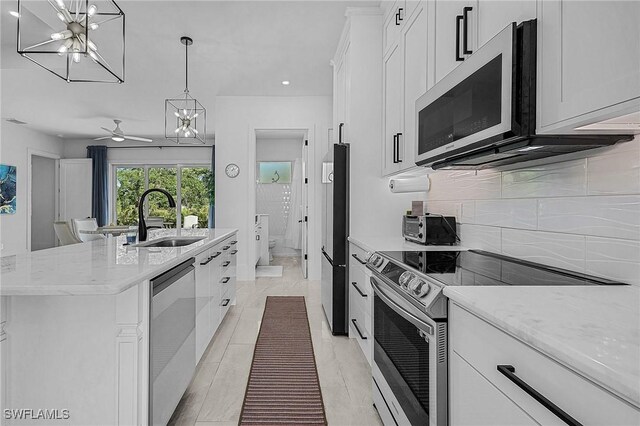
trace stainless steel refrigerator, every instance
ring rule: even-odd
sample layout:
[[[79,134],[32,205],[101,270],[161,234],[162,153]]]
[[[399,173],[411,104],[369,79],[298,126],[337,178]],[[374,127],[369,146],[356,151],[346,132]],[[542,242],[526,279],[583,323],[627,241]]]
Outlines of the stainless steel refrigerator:
[[[349,222],[349,144],[333,144],[323,162],[322,175],[323,199],[323,222],[321,286],[321,296],[323,308],[331,330],[334,335],[341,334],[348,334],[348,248]]]

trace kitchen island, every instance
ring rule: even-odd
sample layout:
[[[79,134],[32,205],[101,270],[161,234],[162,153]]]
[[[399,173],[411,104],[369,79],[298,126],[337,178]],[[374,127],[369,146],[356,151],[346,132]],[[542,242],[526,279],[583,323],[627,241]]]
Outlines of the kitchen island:
[[[204,239],[182,247],[162,247],[148,248],[123,245],[125,237],[111,238],[2,258],[2,271],[0,284],[1,310],[2,410],[6,424],[44,424],[32,416],[45,409],[57,416],[44,423],[69,425],[148,424],[149,374],[149,334],[150,280],[192,258],[198,259],[213,248],[223,244],[229,252],[235,252],[236,229],[181,229],[181,236],[198,236]],[[7,418],[7,410],[34,410],[24,421]],[[176,235],[178,229],[151,231],[149,240]],[[196,290],[198,273],[196,268]]]

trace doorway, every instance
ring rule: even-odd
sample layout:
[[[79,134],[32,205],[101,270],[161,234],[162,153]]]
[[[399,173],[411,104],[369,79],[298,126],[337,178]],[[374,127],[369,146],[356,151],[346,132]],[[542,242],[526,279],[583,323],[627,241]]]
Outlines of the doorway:
[[[29,184],[30,188],[29,213],[30,218],[29,235],[29,246],[31,251],[43,250],[57,246],[57,238],[53,227],[58,215],[58,157],[53,155],[30,153],[30,177]]]
[[[280,258],[289,258],[288,265],[293,261],[299,264],[304,278],[308,276],[308,179],[307,172],[308,153],[307,130],[289,129],[285,130],[256,130],[256,215],[263,233],[266,229],[268,234],[257,240],[260,245],[257,249],[257,276],[280,276],[283,262]]]

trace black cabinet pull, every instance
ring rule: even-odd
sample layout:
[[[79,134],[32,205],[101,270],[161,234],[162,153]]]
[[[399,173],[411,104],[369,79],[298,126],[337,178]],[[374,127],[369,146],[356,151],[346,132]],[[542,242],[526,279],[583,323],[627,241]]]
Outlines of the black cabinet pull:
[[[356,319],[351,319],[352,322],[361,339],[363,340],[367,340],[367,337],[363,335],[358,326],[357,323]]]
[[[398,11],[395,16],[396,18],[395,24],[398,26],[401,25],[401,21],[403,20],[402,14],[403,10],[403,8],[399,8]]]
[[[221,252],[216,252],[213,256],[212,254],[212,259],[214,259],[218,257],[220,254],[221,256]]]
[[[260,241],[258,240],[260,240],[260,235],[256,235],[256,240]]]
[[[230,247],[231,246],[225,246],[221,249],[224,251],[228,250]]]
[[[211,257],[208,257],[205,261],[201,262],[200,263],[201,266],[208,265],[206,264],[210,263],[213,259],[212,255]]]
[[[229,253],[232,255],[233,255],[237,254],[238,250],[233,250]]]
[[[463,54],[473,54],[472,50],[468,50],[468,13],[474,8],[470,7],[464,7],[463,10],[463,22],[464,26],[463,45]]]
[[[230,245],[233,245],[237,243],[239,241],[235,240],[233,241],[232,242],[231,240]]]
[[[225,307],[230,303],[230,299],[224,299],[221,304],[221,306]]]
[[[456,57],[456,61],[464,61],[464,59],[460,54],[460,26],[462,19],[463,21],[463,17],[462,15],[458,15],[457,17],[456,15],[456,52],[455,50]]]
[[[364,298],[368,297],[368,295],[362,292],[357,285],[357,282],[352,282],[352,286],[357,290],[360,295]]]
[[[394,134],[393,137],[393,163],[396,164],[397,162],[396,154],[397,138],[397,134]]]
[[[572,417],[549,400],[524,381],[515,374],[515,368],[511,365],[497,365],[497,370],[524,391],[568,425],[579,426],[583,426],[579,422]]]
[[[360,263],[364,265],[368,264],[366,263],[368,262],[364,261],[357,256],[358,255],[354,253],[353,255],[352,253],[352,257],[358,261]]]
[[[402,133],[397,133],[397,153],[396,155],[397,163],[401,163],[402,161],[402,159],[400,159],[400,138],[402,135]]]
[[[228,261],[226,261],[222,263],[222,267],[226,267],[232,262]]]
[[[339,139],[338,143],[341,144],[343,143],[343,131],[344,123],[339,123]]]
[[[225,277],[220,281],[224,284],[228,283],[230,279],[230,277]]]

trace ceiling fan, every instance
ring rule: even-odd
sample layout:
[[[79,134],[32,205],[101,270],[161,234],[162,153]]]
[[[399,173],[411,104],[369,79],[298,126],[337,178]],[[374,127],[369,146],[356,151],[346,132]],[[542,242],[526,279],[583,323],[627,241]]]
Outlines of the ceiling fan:
[[[153,142],[152,139],[145,138],[134,136],[125,135],[123,131],[121,130],[119,126],[122,121],[117,119],[113,120],[116,125],[115,129],[111,130],[104,127],[100,128],[112,135],[106,136],[93,139],[97,141],[99,140],[110,139],[116,142],[121,142],[125,140],[130,140],[144,142]]]

